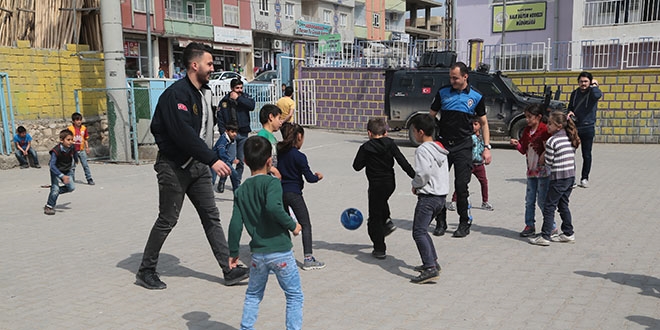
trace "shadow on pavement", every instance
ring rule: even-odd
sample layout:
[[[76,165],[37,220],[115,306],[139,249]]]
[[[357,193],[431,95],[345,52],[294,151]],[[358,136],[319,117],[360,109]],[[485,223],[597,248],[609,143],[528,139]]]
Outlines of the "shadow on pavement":
[[[182,318],[189,321],[186,324],[189,330],[207,329],[222,330],[237,330],[237,328],[233,327],[221,322],[215,321],[211,321],[209,313],[198,311],[195,311],[184,314]]]
[[[323,241],[314,241],[314,249],[322,249],[336,251],[355,256],[356,259],[361,262],[367,264],[377,265],[394,275],[409,279],[411,278],[411,275],[405,273],[400,270],[402,268],[413,269],[414,266],[410,266],[402,260],[388,254],[385,260],[375,259],[371,254],[372,245],[358,244],[330,243]],[[367,252],[364,252],[365,248]]]
[[[527,238],[520,237],[519,232],[512,230],[506,228],[498,227],[485,226],[473,223],[469,230],[476,231],[486,235],[498,236],[512,239],[526,243],[528,242]]]
[[[660,298],[660,279],[651,276],[643,275],[622,273],[618,272],[602,273],[587,271],[575,271],[576,274],[589,277],[600,278],[607,279],[615,283],[639,288],[642,291],[638,294],[659,298]]]
[[[643,326],[646,326],[648,330],[656,329],[660,328],[660,320],[651,317],[636,315],[630,315],[632,316],[627,316],[626,319],[637,323]]]
[[[180,265],[180,259],[170,254],[161,253],[159,257],[157,272],[162,276],[191,277],[205,280],[216,283],[224,283],[224,281],[219,277],[196,271]],[[142,260],[142,253],[134,253],[128,258],[121,261],[117,264],[117,267],[127,270],[132,273],[136,274]]]
[[[527,179],[525,178],[507,178],[503,181],[510,182],[516,182],[521,183],[526,185],[527,183]]]

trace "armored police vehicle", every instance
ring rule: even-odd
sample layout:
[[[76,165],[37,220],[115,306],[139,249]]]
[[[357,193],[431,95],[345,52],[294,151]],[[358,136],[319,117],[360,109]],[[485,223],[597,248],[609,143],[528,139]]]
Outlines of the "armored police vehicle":
[[[385,85],[385,111],[390,129],[394,131],[408,129],[410,141],[416,143],[409,124],[415,116],[428,114],[432,102],[439,89],[450,84],[449,77],[449,68],[455,61],[455,54],[446,61],[446,56],[436,64],[428,65],[428,60],[419,62],[427,65],[414,69],[386,70]],[[470,86],[480,92],[484,99],[491,138],[504,137],[511,137],[519,139],[526,124],[524,109],[531,104],[543,104],[548,111],[559,110],[565,110],[565,105],[557,100],[561,91],[558,90],[553,101],[551,89],[547,85],[543,96],[521,92],[511,79],[499,72],[492,74],[488,73],[488,68],[482,67],[476,71],[469,72],[468,79]]]

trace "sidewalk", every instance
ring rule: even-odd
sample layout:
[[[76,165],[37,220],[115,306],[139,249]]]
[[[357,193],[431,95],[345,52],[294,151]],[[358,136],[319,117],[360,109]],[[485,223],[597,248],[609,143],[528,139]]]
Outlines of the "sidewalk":
[[[305,296],[303,329],[387,329],[660,329],[660,233],[658,203],[659,176],[654,169],[660,161],[660,145],[595,145],[590,189],[576,188],[570,198],[576,233],[576,244],[553,244],[548,247],[533,246],[517,236],[524,225],[525,167],[523,155],[510,148],[494,148],[494,163],[487,167],[493,211],[473,209],[474,223],[467,239],[451,238],[459,218],[450,212],[448,235],[434,238],[442,271],[436,284],[416,285],[408,282],[420,260],[411,233],[415,197],[410,192],[410,181],[397,166],[397,189],[390,200],[393,222],[400,228],[387,238],[387,259],[373,259],[365,224],[356,231],[345,230],[338,221],[341,210],[355,206],[367,215],[366,174],[352,170],[352,159],[366,135],[342,134],[307,128],[304,149],[313,171],[323,172],[324,179],[318,183],[305,185],[304,194],[312,218],[315,256],[329,265],[324,270],[301,271]],[[97,186],[89,186],[80,181],[73,193],[60,196],[55,217],[42,214],[49,190],[39,187],[50,182],[48,168],[0,170],[0,234],[0,329],[239,329],[245,286],[225,287],[193,206],[186,200],[179,223],[163,246],[158,268],[167,290],[151,291],[132,284],[148,234],[157,214],[158,189],[152,165],[120,165],[95,163],[90,165]],[[285,300],[275,278],[271,276],[257,323],[257,329],[283,329]],[[225,230],[231,215],[231,190],[215,195]],[[403,138],[396,140],[411,164],[414,150]],[[244,233],[240,260],[249,262],[248,235]],[[477,180],[471,182],[472,204],[481,205]],[[302,238],[294,237],[295,258],[302,260]],[[537,210],[537,224],[543,221]]]

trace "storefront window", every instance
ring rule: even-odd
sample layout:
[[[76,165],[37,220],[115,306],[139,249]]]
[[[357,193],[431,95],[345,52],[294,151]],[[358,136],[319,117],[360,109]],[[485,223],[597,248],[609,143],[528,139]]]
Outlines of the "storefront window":
[[[124,53],[126,60],[125,68],[126,78],[136,78],[139,70],[141,72],[142,76],[147,77],[148,75],[148,69],[149,67],[147,53],[147,46],[146,41],[138,41],[128,40],[124,42]]]

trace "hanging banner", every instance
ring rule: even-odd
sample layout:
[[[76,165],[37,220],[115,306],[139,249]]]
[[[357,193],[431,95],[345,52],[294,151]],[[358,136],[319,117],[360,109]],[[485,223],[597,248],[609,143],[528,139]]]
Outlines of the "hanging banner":
[[[506,9],[506,13],[503,13],[503,5],[493,5],[492,18],[492,33],[501,33],[504,21],[506,25],[506,32],[515,31],[543,30],[546,28],[547,8],[547,2],[534,2],[536,3],[507,4]]]
[[[296,21],[296,27],[294,33],[298,35],[315,36],[325,35],[330,33],[332,29],[332,26],[325,24],[312,22],[308,22],[300,20]]]

